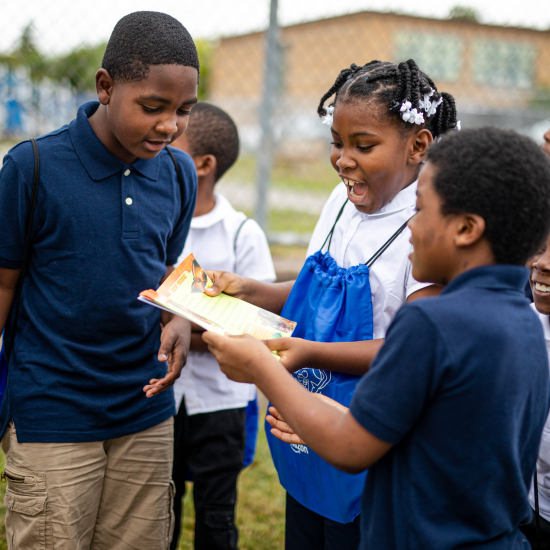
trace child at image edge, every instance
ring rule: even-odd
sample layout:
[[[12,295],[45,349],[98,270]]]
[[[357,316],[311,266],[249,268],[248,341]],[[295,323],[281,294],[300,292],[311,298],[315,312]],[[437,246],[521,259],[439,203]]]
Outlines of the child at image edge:
[[[176,406],[179,410],[175,420],[174,482],[176,486],[175,505],[176,524],[171,549],[177,549],[186,476],[189,467],[192,473],[195,514],[195,532],[194,547],[198,550],[237,550],[238,532],[233,518],[236,501],[237,477],[242,468],[245,448],[245,409],[251,400],[255,405],[256,391],[254,385],[234,383],[220,371],[218,363],[208,351],[199,332],[193,332],[187,363],[174,387]],[[256,222],[235,210],[224,196],[214,191],[216,183],[236,161],[239,151],[239,139],[237,129],[232,119],[222,109],[207,103],[198,103],[193,109],[186,132],[173,144],[190,154],[195,164],[198,176],[198,189],[197,202],[188,237],[178,263],[192,252],[204,269],[227,270],[262,281],[271,282],[275,280],[275,273],[266,237]]]
[[[14,342],[0,418],[2,446],[6,456],[6,536],[10,549],[98,550],[119,549],[167,550],[172,532],[173,391],[171,387],[184,365],[190,341],[190,323],[138,302],[137,297],[143,289],[154,288],[170,273],[183,248],[195,205],[197,184],[194,164],[186,153],[166,147],[185,131],[190,110],[197,100],[199,58],[191,36],[177,20],[160,12],[136,12],[122,18],[113,30],[95,81],[99,100],[83,104],[70,124],[37,139],[40,160],[37,204],[32,227],[32,243],[28,273],[25,278],[16,333],[12,331],[10,311],[22,261],[34,171],[33,149],[29,141],[17,145],[6,155],[0,175],[0,333],[6,325],[6,340]]]
[[[404,305],[394,318],[379,353],[358,386],[349,409],[326,403],[307,392],[261,344],[248,337],[226,337],[209,332],[202,335],[224,371],[233,380],[255,383],[273,403],[268,420],[275,436],[286,442],[306,445],[340,469],[354,473],[370,467],[362,497],[360,550],[493,549],[521,550],[529,547],[518,527],[531,519],[528,495],[549,402],[548,362],[542,328],[524,293],[529,271],[523,266],[546,238],[550,224],[550,164],[536,143],[511,131],[483,127],[446,136],[428,149],[427,162],[420,175],[417,193],[417,212],[410,222],[413,276],[418,280],[446,286],[440,295]]]
[[[550,550],[550,415],[545,424],[540,445],[537,463],[537,484],[532,486],[529,495],[529,500],[534,512],[532,521],[521,528],[534,548],[538,550],[537,542],[540,542],[540,550]],[[542,326],[547,350],[550,358],[550,235],[546,242],[536,254],[528,263],[531,272],[529,281],[533,297],[532,306],[536,311]],[[543,151],[550,157],[550,129],[544,135]],[[535,501],[535,490],[539,498]],[[537,506],[539,518],[537,522]]]
[[[414,213],[419,168],[433,139],[458,126],[453,98],[448,94],[438,92],[430,78],[421,72],[413,60],[397,64],[376,61],[343,70],[321,100],[318,111],[331,128],[333,142],[330,157],[333,166],[343,180],[328,199],[312,237],[306,262],[296,282],[267,284],[249,281],[240,297],[297,322],[294,337],[285,342],[269,344],[282,356],[282,364],[310,391],[333,399],[349,407],[356,386],[383,342],[388,325],[404,302],[439,292],[434,286],[416,281],[411,273],[409,232],[405,225]],[[298,445],[286,446],[268,433],[268,441],[281,483],[287,492],[285,544],[286,550],[356,550],[359,544],[361,495],[366,473],[354,475],[337,470],[310,448]],[[221,275],[219,286],[232,275]],[[333,105],[324,105],[334,95]]]

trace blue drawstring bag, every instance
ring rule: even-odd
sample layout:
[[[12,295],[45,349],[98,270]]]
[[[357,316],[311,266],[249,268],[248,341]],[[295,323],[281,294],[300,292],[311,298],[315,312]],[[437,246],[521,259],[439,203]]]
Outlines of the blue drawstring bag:
[[[308,258],[298,277],[283,309],[281,316],[298,322],[293,336],[319,342],[347,342],[373,339],[373,328],[372,300],[369,276],[369,266],[362,264],[345,269],[338,266],[328,252],[319,251]],[[293,498],[309,509],[329,519],[342,523],[351,523],[360,512],[360,501],[367,472],[354,475],[345,473],[333,467],[308,447],[283,443],[270,434],[270,426],[266,424],[269,445],[281,484]],[[346,406],[350,404],[356,387],[361,377],[348,374],[317,369],[302,369],[292,375],[311,392],[323,394]]]

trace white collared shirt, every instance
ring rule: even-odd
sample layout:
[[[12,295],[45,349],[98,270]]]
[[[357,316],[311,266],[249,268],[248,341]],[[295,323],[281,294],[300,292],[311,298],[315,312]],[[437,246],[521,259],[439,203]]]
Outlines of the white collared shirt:
[[[245,277],[253,278],[265,282],[273,282],[276,277],[266,237],[259,225],[252,219],[246,220],[239,233],[236,245],[236,256],[234,249],[235,236],[239,227],[246,218],[245,214],[236,211],[223,195],[216,193],[216,203],[214,209],[205,215],[192,218],[191,226],[184,249],[177,263],[179,263],[192,252],[205,270],[222,270],[234,272]],[[176,407],[179,408],[184,394],[188,415],[244,407],[255,395],[255,387],[250,384],[243,384],[231,381],[222,373],[216,360],[210,353],[190,352],[187,363],[174,387]]]
[[[544,426],[539,449],[539,453],[537,461],[537,477],[539,493],[539,511],[541,516],[548,521],[550,521],[550,415],[549,415]],[[550,358],[550,317],[537,311],[534,302],[531,306],[537,314],[542,325],[543,329],[547,352]],[[535,509],[533,484],[531,486],[529,496],[530,503],[533,509]]]
[[[379,249],[415,212],[417,182],[414,182],[395,196],[389,203],[374,214],[366,214],[358,211],[352,203],[348,202],[335,228],[330,249],[330,253],[340,267],[346,268],[367,262]],[[431,283],[418,283],[411,275],[411,264],[408,258],[412,250],[410,242],[410,231],[407,227],[375,262],[370,270],[369,279],[371,288],[373,308],[373,339],[384,338],[387,330],[398,309],[405,303],[408,296]],[[308,256],[319,250],[331,229],[342,206],[347,197],[347,191],[344,183],[340,183],[333,191],[324,208],[313,234],[308,250]]]

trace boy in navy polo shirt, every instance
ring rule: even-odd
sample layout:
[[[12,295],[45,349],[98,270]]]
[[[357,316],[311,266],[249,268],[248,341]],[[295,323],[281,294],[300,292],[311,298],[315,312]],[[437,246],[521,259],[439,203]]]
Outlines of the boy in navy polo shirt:
[[[308,445],[332,464],[351,473],[370,468],[363,494],[361,517],[361,549],[412,550],[468,548],[517,549],[529,547],[517,527],[531,517],[527,497],[549,401],[548,366],[542,328],[523,293],[528,275],[524,264],[546,238],[550,222],[550,164],[536,144],[512,131],[483,128],[448,135],[430,148],[418,183],[416,215],[409,222],[414,250],[411,256],[414,279],[446,286],[439,297],[419,300],[403,306],[390,326],[385,343],[357,388],[349,410],[323,402],[300,386],[259,341],[205,333],[203,337],[230,379],[256,383],[277,408],[270,408],[272,432],[283,441]]]
[[[171,481],[174,402],[172,387],[186,360],[191,328],[185,320],[162,314],[136,300],[140,290],[156,286],[171,271],[184,245],[196,201],[196,173],[191,157],[174,148],[171,157],[165,147],[185,131],[190,110],[196,101],[199,64],[196,48],[188,32],[178,21],[163,13],[137,12],[120,19],[111,36],[96,80],[99,102],[84,103],[72,123],[38,139],[40,174],[37,206],[32,225],[32,248],[15,335],[8,317],[22,260],[34,169],[31,143],[18,144],[6,155],[0,177],[0,332],[6,325],[6,338],[14,342],[9,368],[7,391],[1,408],[2,444],[6,457],[6,533],[13,549],[167,549],[171,539],[173,490]],[[183,181],[178,181],[176,163]]]

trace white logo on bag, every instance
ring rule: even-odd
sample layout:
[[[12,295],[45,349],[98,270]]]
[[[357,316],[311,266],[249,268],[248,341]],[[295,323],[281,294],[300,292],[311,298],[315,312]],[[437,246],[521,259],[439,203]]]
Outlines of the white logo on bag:
[[[331,372],[317,369],[303,369],[296,372],[296,376],[299,382],[309,391],[313,393],[318,393],[327,386],[331,379]]]
[[[331,379],[331,373],[323,370],[315,369],[303,369],[295,373],[296,377],[301,384],[309,391],[313,393],[318,393],[330,383]],[[298,454],[303,453],[308,454],[309,452],[307,446],[303,445],[291,444],[290,446],[293,451]]]

